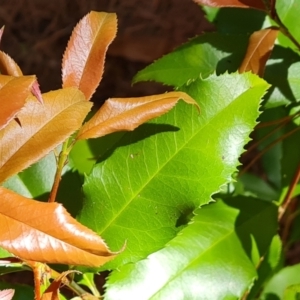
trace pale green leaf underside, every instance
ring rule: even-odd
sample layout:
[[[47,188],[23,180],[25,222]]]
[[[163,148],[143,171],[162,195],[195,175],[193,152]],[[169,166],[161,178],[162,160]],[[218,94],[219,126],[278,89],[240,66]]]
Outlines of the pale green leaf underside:
[[[105,267],[114,268],[124,263],[141,259],[164,246],[188,222],[190,213],[196,208],[211,201],[211,195],[219,190],[220,186],[231,180],[231,175],[235,170],[244,145],[249,139],[249,134],[255,126],[260,100],[268,85],[261,79],[249,73],[241,75],[236,74],[232,75],[212,76],[205,80],[199,79],[183,89],[199,103],[201,110],[200,116],[196,109],[181,102],[171,112],[152,122],[141,126],[133,132],[124,134],[116,144],[103,156],[103,160],[94,167],[90,175],[85,178],[84,190],[85,198],[83,208],[78,218],[80,222],[93,229],[105,239],[112,250],[119,250],[127,240],[126,250]]]
[[[146,259],[134,264],[128,264],[113,272],[108,281],[105,299],[110,300],[116,299],[149,300],[170,299],[174,300],[185,299],[235,299],[240,298],[253,281],[256,276],[255,264],[249,258],[254,251],[264,254],[269,243],[277,228],[276,213],[277,209],[274,205],[249,198],[237,198],[224,202],[220,200],[216,203],[205,206],[197,211],[198,215],[193,219],[193,223],[184,228],[177,237],[170,241],[164,249],[152,254]],[[263,227],[260,225],[267,219],[270,222]]]

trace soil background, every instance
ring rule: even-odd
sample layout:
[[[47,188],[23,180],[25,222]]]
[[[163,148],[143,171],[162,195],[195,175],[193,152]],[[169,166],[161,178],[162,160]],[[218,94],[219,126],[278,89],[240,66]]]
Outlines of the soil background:
[[[190,0],[56,0],[0,0],[0,26],[6,25],[1,42],[1,50],[9,54],[19,65],[25,75],[36,74],[42,91],[47,92],[61,87],[61,59],[73,28],[82,17],[92,10],[116,13],[118,18],[118,32],[116,38],[109,48],[107,54],[104,75],[100,86],[91,100],[100,105],[109,97],[131,97],[155,94],[164,92],[171,88],[154,82],[139,83],[132,86],[131,82],[133,77],[138,71],[193,37],[203,32],[212,30],[212,26],[207,22],[199,6]],[[0,280],[8,281],[12,283],[20,283],[33,284],[32,272],[21,272],[1,276]],[[103,285],[104,276],[98,276],[97,280],[99,289]]]
[[[92,100],[100,103],[110,97],[124,97],[149,95],[166,91],[167,87],[152,83],[138,83],[132,87],[131,82],[134,75],[144,67],[193,37],[212,28],[204,17],[200,7],[191,0],[71,0],[0,0],[0,26],[5,25],[4,35],[1,42],[1,50],[9,54],[20,66],[24,74],[37,74],[42,92],[60,88],[61,84],[61,59],[73,28],[82,17],[92,10],[110,12],[116,12],[118,19],[118,33],[116,38],[109,48],[107,55],[104,76],[99,88]]]

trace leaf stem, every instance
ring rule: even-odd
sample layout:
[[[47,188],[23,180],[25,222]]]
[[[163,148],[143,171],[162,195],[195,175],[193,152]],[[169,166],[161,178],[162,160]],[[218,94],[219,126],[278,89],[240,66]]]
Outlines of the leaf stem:
[[[300,179],[300,162],[299,164],[293,178],[292,179],[291,184],[290,184],[286,195],[282,204],[281,208],[279,212],[278,219],[281,220],[285,212],[289,206],[291,202],[293,193]]]
[[[280,119],[275,120],[267,122],[263,122],[257,125],[256,128],[262,128],[271,126],[276,125],[281,123],[285,123],[284,124],[290,121],[291,120],[296,119],[299,115],[300,117],[300,112],[298,112],[294,114],[289,116],[284,117]]]
[[[298,127],[288,132],[287,133],[280,137],[275,140],[265,148],[252,159],[250,163],[243,168],[239,173],[239,177],[240,176],[246,172],[254,163],[268,151],[279,142],[285,139],[286,138],[299,130],[300,130],[300,127]]]
[[[79,296],[84,295],[88,295],[89,293],[79,286],[75,281],[67,279],[68,278],[63,278],[62,281],[63,284],[65,285],[77,295]],[[52,269],[51,270],[51,278],[54,279],[58,278],[61,274],[58,272]]]
[[[49,203],[54,202],[55,202],[59,186],[61,179],[62,172],[65,165],[66,165],[69,153],[70,153],[71,147],[69,147],[69,138],[63,143],[62,148],[62,149],[58,157],[57,164],[56,175],[55,173],[54,181],[50,195],[48,201]]]

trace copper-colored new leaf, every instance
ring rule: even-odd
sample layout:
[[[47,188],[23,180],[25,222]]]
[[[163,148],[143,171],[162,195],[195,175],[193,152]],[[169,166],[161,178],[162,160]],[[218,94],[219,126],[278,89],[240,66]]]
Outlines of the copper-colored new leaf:
[[[72,218],[62,205],[57,203],[45,203],[26,198],[0,186],[0,246],[21,259],[46,263],[56,263],[97,267],[112,259],[117,254],[111,252],[103,240],[95,233]]]
[[[96,12],[92,11],[81,20],[75,28],[70,39],[63,58],[62,67],[62,71],[63,87],[69,87],[76,86],[83,92],[87,100],[89,100],[99,84],[103,74],[105,57],[107,49],[110,44],[115,37],[117,29],[117,22],[116,15],[112,13]]]
[[[121,131],[132,131],[140,125],[167,112],[181,99],[190,104],[194,104],[199,108],[198,104],[189,96],[185,93],[181,92],[171,92],[162,94],[136,98],[114,98],[108,99],[95,115],[86,123],[82,127],[78,134],[77,140],[101,137],[110,133]]]
[[[254,32],[250,37],[246,54],[238,72],[242,73],[248,71],[252,71],[253,73],[263,77],[265,66],[273,48],[276,39],[279,31],[279,29],[275,27],[272,27]]]
[[[266,11],[266,8],[264,4],[264,0],[194,0],[197,4],[215,7],[231,7],[248,8],[252,8],[260,10]]]
[[[13,121],[0,131],[0,182],[19,172],[46,155],[79,128],[91,107],[92,104],[86,101],[84,95],[76,88],[67,88],[43,94],[44,104],[37,102],[33,96],[30,96],[22,110],[18,114],[18,122]]]
[[[70,270],[62,273],[52,282],[42,295],[41,300],[59,300],[59,291],[60,287],[64,282],[66,280],[66,276],[71,273],[81,273],[81,272],[74,270]]]
[[[13,299],[13,298],[15,291],[12,289],[8,289],[0,291],[0,300],[9,300]]]
[[[0,107],[1,105],[0,114],[0,129],[7,125],[16,115],[24,105],[27,99],[30,94],[30,91],[33,85],[36,80],[36,76],[30,76],[14,77],[10,76],[0,75]]]
[[[5,53],[1,51],[0,52],[0,70],[1,74],[13,76],[17,77],[23,75],[21,70],[17,63],[8,55]]]

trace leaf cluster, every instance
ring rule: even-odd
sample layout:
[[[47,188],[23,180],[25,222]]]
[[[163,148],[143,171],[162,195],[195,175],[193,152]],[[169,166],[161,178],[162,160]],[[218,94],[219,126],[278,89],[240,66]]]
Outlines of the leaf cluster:
[[[299,240],[299,206],[297,202],[300,192],[299,109],[299,71],[300,31],[296,25],[299,8],[293,0],[287,6],[285,0],[195,0],[204,11],[208,20],[215,24],[216,32],[201,34],[142,70],[133,78],[133,82],[153,80],[174,87],[174,92],[138,98],[110,98],[99,110],[89,113],[93,104],[90,100],[102,77],[106,51],[116,34],[117,26],[115,14],[92,12],[83,18],[74,29],[62,60],[62,89],[43,94],[39,92],[36,76],[24,76],[15,61],[0,51],[0,99],[4,108],[0,113],[0,195],[0,266],[1,274],[29,269],[33,271],[35,282],[35,299],[66,299],[60,289],[63,284],[77,295],[74,299],[102,299],[94,281],[95,273],[102,271],[111,271],[106,281],[104,299],[274,299],[298,299],[300,291],[299,264],[287,267],[290,250]],[[0,282],[1,296],[10,299],[26,288],[15,285],[8,286]],[[52,263],[66,265],[63,270]]]

